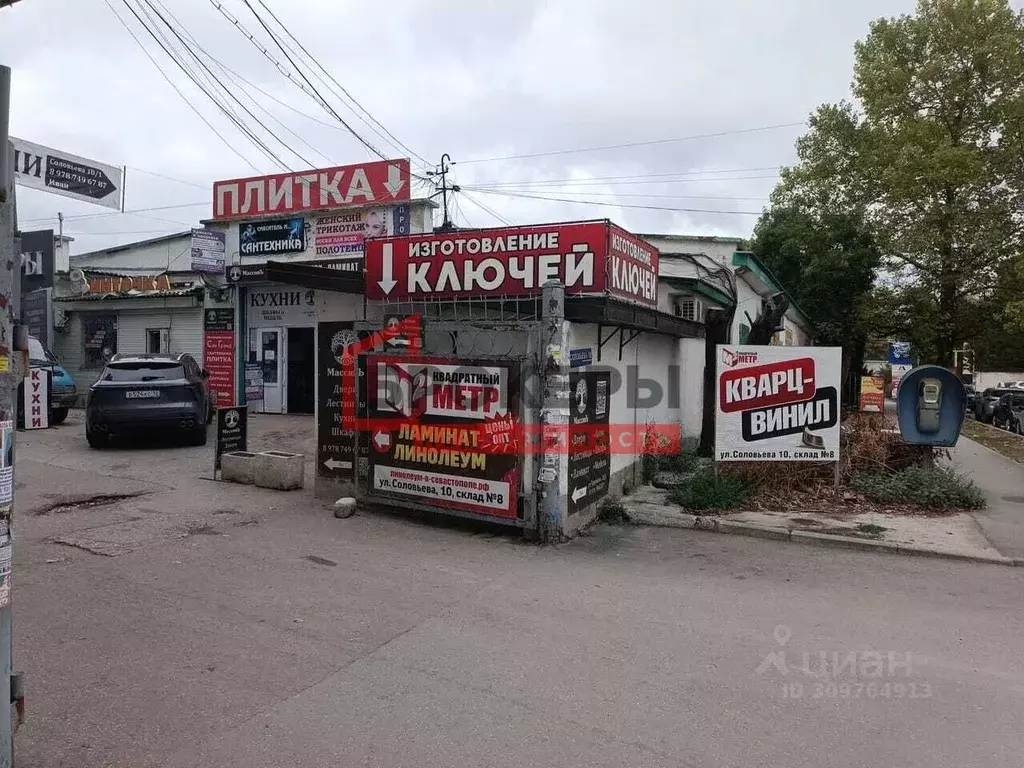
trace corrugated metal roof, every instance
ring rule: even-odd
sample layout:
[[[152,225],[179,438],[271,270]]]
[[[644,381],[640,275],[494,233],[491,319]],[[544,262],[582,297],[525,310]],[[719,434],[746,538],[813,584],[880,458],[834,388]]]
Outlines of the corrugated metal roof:
[[[200,295],[203,287],[193,287],[191,288],[148,292],[136,291],[130,291],[122,293],[88,293],[80,295],[55,297],[54,301],[64,302],[141,299],[182,297]]]

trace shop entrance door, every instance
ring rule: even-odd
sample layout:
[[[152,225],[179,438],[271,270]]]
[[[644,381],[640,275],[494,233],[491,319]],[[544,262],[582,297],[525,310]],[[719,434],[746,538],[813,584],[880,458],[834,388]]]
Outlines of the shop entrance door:
[[[253,328],[254,342],[250,348],[250,361],[261,363],[263,378],[263,413],[283,413],[282,358],[283,347],[282,342],[283,332],[282,328]]]
[[[314,387],[314,328],[287,328],[287,340],[286,389],[287,413],[313,414],[315,402]]]

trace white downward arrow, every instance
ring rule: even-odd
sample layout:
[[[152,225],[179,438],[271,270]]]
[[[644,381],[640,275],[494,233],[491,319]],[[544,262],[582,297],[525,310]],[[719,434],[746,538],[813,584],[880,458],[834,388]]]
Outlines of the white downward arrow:
[[[389,164],[388,169],[388,178],[384,185],[393,198],[400,192],[405,185],[405,181],[402,177],[401,167]]]
[[[581,488],[577,488],[573,491],[572,495],[572,499],[575,504],[582,498],[586,495],[587,491],[586,486]]]
[[[389,243],[382,243],[382,279],[377,282],[386,296],[397,286],[397,281],[393,279],[393,244]]]

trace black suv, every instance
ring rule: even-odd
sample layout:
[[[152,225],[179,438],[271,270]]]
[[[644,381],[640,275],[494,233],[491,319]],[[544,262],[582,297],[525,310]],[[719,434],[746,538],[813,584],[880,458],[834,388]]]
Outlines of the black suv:
[[[1008,392],[1002,395],[994,407],[992,422],[994,426],[1007,429],[1018,434],[1024,434],[1024,389],[1013,392]]]
[[[114,355],[89,391],[86,409],[86,434],[90,447],[105,448],[111,435],[119,434],[176,435],[185,436],[193,445],[205,445],[207,438],[207,426],[211,420],[213,411],[207,381],[208,375],[190,355]]]

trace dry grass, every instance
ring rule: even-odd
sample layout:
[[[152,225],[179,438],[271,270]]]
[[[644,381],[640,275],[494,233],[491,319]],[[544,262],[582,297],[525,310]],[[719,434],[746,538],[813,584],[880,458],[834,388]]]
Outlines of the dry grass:
[[[744,478],[753,490],[749,505],[751,509],[771,511],[782,509],[795,512],[817,512],[841,517],[869,512],[909,515],[938,515],[946,513],[913,505],[876,503],[849,489],[849,480],[854,471],[895,472],[920,463],[924,448],[904,444],[891,418],[881,415],[852,414],[844,421],[839,470],[839,494],[835,488],[835,465],[800,462],[755,462],[720,465],[719,473]]]
[[[963,435],[993,450],[1007,458],[1020,463],[1024,463],[1024,438],[1001,429],[978,422],[972,419],[968,419],[964,422]]]

